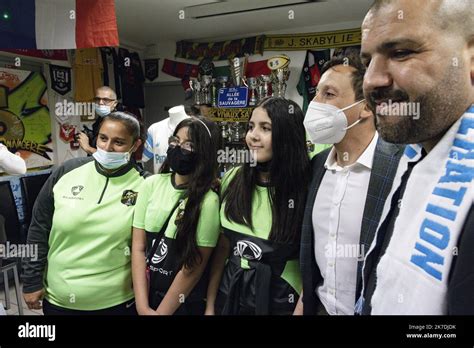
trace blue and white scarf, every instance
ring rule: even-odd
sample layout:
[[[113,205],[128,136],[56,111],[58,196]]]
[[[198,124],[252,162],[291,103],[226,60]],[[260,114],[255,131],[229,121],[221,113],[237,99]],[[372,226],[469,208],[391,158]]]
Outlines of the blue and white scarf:
[[[371,302],[372,314],[433,315],[447,314],[447,287],[453,256],[457,254],[457,245],[463,225],[474,200],[474,104],[449,130],[427,156],[414,167],[406,186],[390,242],[376,269],[376,286]],[[391,191],[386,201],[379,227],[388,214],[392,197],[400,184],[402,176],[407,169],[409,162],[418,161],[421,156],[421,147],[417,145],[409,145],[406,149],[398,168]],[[367,255],[375,248],[376,236]],[[367,280],[363,279],[364,288]]]

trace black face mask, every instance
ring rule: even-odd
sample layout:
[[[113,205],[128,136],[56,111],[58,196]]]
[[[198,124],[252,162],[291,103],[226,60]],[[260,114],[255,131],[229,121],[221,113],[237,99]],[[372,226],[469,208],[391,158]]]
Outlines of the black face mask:
[[[257,162],[256,169],[256,170],[260,172],[267,173],[270,171],[270,167],[272,162],[270,159],[270,161],[264,162]]]
[[[187,175],[191,174],[194,170],[196,166],[196,154],[192,152],[183,153],[181,147],[177,146],[173,148],[168,148],[167,152],[167,156],[169,163],[170,167],[177,173],[181,175]]]

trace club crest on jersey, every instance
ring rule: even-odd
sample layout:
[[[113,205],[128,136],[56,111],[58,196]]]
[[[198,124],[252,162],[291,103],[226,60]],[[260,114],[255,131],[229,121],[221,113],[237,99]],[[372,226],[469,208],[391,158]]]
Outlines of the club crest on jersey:
[[[138,194],[138,192],[135,192],[131,190],[125,190],[123,193],[121,200],[121,203],[127,206],[134,206],[136,202]]]

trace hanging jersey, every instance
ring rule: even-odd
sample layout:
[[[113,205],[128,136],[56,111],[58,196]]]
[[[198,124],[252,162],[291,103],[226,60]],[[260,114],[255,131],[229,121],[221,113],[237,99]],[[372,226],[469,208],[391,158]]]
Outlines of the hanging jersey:
[[[120,73],[122,100],[122,104],[126,106],[140,108],[145,108],[144,97],[144,86],[145,79],[139,55],[135,52],[130,52],[124,48],[119,48],[118,54]]]
[[[143,152],[142,161],[146,162],[151,159],[153,159],[153,163],[154,173],[158,173],[166,158],[166,154],[168,147],[168,139],[172,134],[174,130],[170,126],[169,122],[169,118],[161,121],[153,124],[148,128],[147,138]]]
[[[116,93],[117,99],[121,99],[120,80],[119,82],[120,77],[118,63],[118,57],[116,51],[114,47],[101,47],[100,50],[102,59],[103,71],[103,80],[104,86],[108,86],[112,88]]]
[[[91,102],[95,95],[95,90],[103,85],[102,74],[103,68],[101,55],[98,48],[89,48],[85,49],[76,49],[73,68],[75,85],[75,102]]]

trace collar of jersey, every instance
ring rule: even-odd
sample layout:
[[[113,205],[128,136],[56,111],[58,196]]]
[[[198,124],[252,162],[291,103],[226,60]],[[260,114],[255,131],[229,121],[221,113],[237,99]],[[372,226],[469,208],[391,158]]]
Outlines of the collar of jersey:
[[[95,167],[98,173],[107,177],[117,177],[121,176],[125,174],[132,169],[134,165],[130,162],[126,165],[118,170],[118,171],[111,173],[107,172],[101,167],[97,161],[93,161],[95,162]]]

